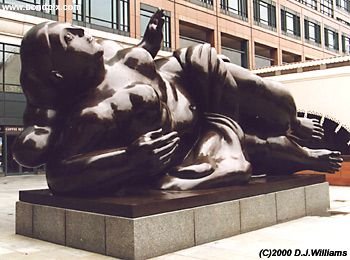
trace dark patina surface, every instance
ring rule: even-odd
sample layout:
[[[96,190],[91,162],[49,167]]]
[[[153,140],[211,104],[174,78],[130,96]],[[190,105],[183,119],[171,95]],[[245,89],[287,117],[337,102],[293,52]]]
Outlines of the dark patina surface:
[[[332,173],[338,170],[342,161],[339,152],[305,147],[305,141],[323,138],[323,128],[317,120],[297,117],[297,110],[291,94],[279,83],[258,77],[247,70],[223,60],[209,44],[198,45],[176,50],[170,57],[155,59],[161,45],[163,20],[162,10],[153,14],[140,45],[126,49],[113,42],[95,40],[81,28],[57,22],[46,22],[35,26],[24,36],[21,47],[21,84],[27,100],[27,106],[24,116],[25,129],[18,137],[13,147],[14,157],[20,164],[31,168],[46,163],[48,185],[52,192],[57,195],[82,196],[109,194],[145,185],[162,190],[197,190],[247,184],[253,175],[283,176],[307,169]]]

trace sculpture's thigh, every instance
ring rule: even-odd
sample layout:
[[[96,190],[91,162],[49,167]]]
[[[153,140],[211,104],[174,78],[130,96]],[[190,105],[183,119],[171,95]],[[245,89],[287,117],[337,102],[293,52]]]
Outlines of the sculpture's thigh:
[[[177,189],[201,188],[205,188],[221,186],[238,183],[246,182],[249,178],[251,174],[251,167],[245,156],[242,145],[242,133],[239,127],[234,121],[227,118],[209,116],[208,120],[208,124],[195,146],[184,162],[170,173],[170,175],[176,177],[177,181],[173,179],[175,187],[171,187]]]

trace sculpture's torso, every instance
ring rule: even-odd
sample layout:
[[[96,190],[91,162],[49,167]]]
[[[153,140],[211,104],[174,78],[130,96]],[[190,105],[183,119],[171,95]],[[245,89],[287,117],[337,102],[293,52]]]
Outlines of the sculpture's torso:
[[[97,144],[102,149],[113,148],[117,146],[125,146],[136,139],[141,135],[156,129],[162,128],[164,132],[177,131],[182,138],[184,142],[194,142],[192,135],[198,120],[198,113],[195,106],[191,101],[188,95],[181,86],[181,82],[175,82],[173,75],[169,75],[157,70],[154,61],[147,51],[141,48],[134,48],[127,50],[123,50],[119,52],[106,64],[106,74],[105,79],[95,90],[91,92],[76,110],[76,113],[72,114],[73,120],[79,122],[78,118],[82,119],[84,126],[72,126],[77,127],[93,128],[96,125],[103,125],[103,133],[101,140],[95,142],[91,139],[91,150]],[[68,151],[69,154],[80,153],[83,151]],[[85,152],[89,152],[89,146],[86,146]],[[181,154],[185,153],[185,146]],[[86,122],[92,122],[87,125]]]

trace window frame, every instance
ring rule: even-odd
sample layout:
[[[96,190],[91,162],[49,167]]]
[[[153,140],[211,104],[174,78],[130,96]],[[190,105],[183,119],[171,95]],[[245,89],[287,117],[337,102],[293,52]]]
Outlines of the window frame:
[[[277,26],[276,15],[276,3],[272,1],[266,0],[253,0],[254,23],[259,26],[264,27],[270,30],[275,31],[276,31]],[[261,3],[263,3],[262,5],[266,5],[262,7],[266,7],[267,9],[268,20],[266,21],[261,19],[261,12],[260,7],[261,7]]]
[[[298,13],[288,9],[284,7],[282,7],[281,10],[281,30],[283,34],[294,38],[300,39],[301,35],[300,16]],[[291,30],[288,25],[288,21],[290,21],[290,20],[293,22],[292,27],[293,25],[293,29]]]
[[[328,50],[336,52],[340,51],[339,50],[339,38],[338,40],[339,35],[338,31],[332,28],[325,26],[324,30],[325,46]],[[333,44],[331,47],[330,42],[330,35],[334,36],[332,38]]]
[[[73,11],[73,24],[93,29],[110,32],[126,36],[130,36],[130,0],[109,0],[110,4],[111,20],[105,20],[101,18],[95,17],[92,16],[91,7],[91,2],[94,0],[73,0],[73,5],[81,5],[80,11],[78,10]],[[111,26],[104,26],[96,23],[92,23],[92,20],[100,21],[110,25]]]
[[[301,3],[306,6],[309,7],[314,10],[317,10],[317,0],[296,0],[300,3]]]
[[[333,18],[334,16],[333,0],[320,0],[320,11],[321,13]]]
[[[342,53],[344,53],[348,55],[350,54],[350,35],[344,34],[342,34]],[[346,46],[347,44],[347,48],[346,50]]]
[[[304,19],[304,39],[309,43],[314,45],[321,46],[321,41],[322,43],[321,36],[321,27],[320,23],[310,18],[305,16]],[[313,25],[315,32],[315,37],[313,38],[311,38],[309,32],[311,23]]]
[[[248,21],[247,0],[234,0],[237,1],[237,10],[231,7],[230,4],[230,0],[221,0],[220,3],[220,12],[230,16],[238,18],[245,21]]]
[[[350,13],[350,0],[336,0],[336,4],[337,8],[344,11],[348,13]]]
[[[2,60],[2,82],[0,82],[0,92],[5,93],[23,93],[20,82],[20,72],[21,68],[19,68],[18,73],[18,83],[8,82],[6,80],[6,54],[13,54],[20,56],[20,46],[18,45],[0,42],[0,44],[2,47],[1,51],[0,49],[0,53]],[[10,86],[14,87],[18,90],[16,91],[8,91],[6,90],[6,86]],[[18,49],[18,51],[12,51],[6,50],[6,46],[7,48],[9,46],[14,47]]]

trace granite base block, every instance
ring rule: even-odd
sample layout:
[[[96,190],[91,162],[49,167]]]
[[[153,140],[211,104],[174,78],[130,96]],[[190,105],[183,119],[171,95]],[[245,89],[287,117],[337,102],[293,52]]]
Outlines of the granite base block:
[[[194,230],[193,215],[193,210],[184,210],[179,212],[159,214],[151,217],[143,217],[134,219],[111,216],[106,216],[106,254],[110,256],[126,259],[146,259],[190,247],[195,245],[193,234]]]
[[[306,215],[306,207],[305,188],[295,188],[297,189],[292,189],[276,193],[277,222],[279,223],[302,217]]]
[[[228,202],[218,203],[217,204],[194,208],[195,237],[196,246],[198,245],[232,236],[236,235],[240,233],[240,220],[239,201],[232,201]]]
[[[276,199],[276,193],[269,193],[271,194],[266,194],[240,200],[240,205],[241,227],[241,232],[246,232],[273,225],[277,223],[277,219],[276,214],[277,216]]]
[[[328,211],[330,207],[329,188],[329,184],[326,182],[323,183],[306,186],[305,188],[306,204],[306,214],[312,216],[312,215],[319,216],[328,216],[330,215]]]
[[[138,217],[127,217],[108,214],[95,213],[59,207],[47,206],[21,201],[16,204],[16,233],[56,243],[123,259],[145,259],[176,251],[182,249],[228,237],[237,234],[250,231],[306,215],[326,215],[329,204],[328,183],[322,182],[289,189],[263,193],[258,195],[203,205]],[[186,203],[181,198],[181,204]]]
[[[57,208],[39,205],[33,205],[33,235],[32,233],[33,238],[36,238],[50,242],[57,243],[55,244],[65,245],[65,241],[66,235],[65,236],[66,229],[66,225],[65,220],[66,210],[61,208]]]
[[[19,201],[16,204],[16,233],[19,234],[26,236],[31,237],[33,233],[33,204]]]
[[[104,254],[106,245],[105,226],[105,216],[103,215],[84,212],[70,210],[66,210],[66,245],[70,247],[81,249],[97,253]]]

